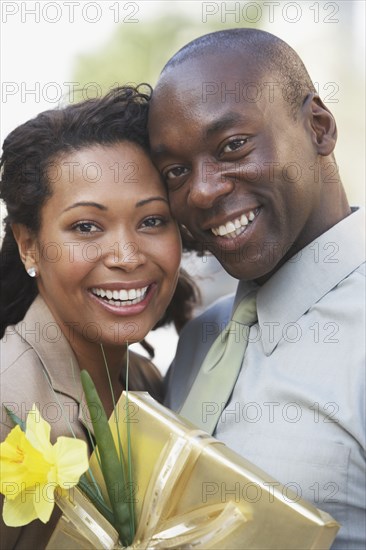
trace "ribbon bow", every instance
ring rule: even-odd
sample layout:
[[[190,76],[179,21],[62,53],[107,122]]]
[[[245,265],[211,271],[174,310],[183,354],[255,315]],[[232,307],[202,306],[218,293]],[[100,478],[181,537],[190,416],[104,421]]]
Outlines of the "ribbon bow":
[[[201,430],[193,430],[185,435],[172,435],[163,449],[155,466],[146,491],[134,543],[125,550],[169,549],[178,548],[193,549],[206,548],[217,544],[241,525],[248,519],[233,502],[205,505],[176,516],[169,514],[172,507],[172,495],[174,491],[175,501],[179,498],[179,487],[184,487],[185,481],[190,475],[194,465],[205,446],[217,442]],[[73,493],[73,500],[68,496],[57,496],[57,502],[64,514],[83,534],[94,547],[108,550],[126,548],[119,545],[117,532],[83,495],[77,488]]]

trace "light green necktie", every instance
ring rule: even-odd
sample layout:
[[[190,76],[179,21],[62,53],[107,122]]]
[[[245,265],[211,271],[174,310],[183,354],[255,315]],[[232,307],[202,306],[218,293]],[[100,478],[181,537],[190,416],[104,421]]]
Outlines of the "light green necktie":
[[[213,343],[206,356],[189,393],[180,411],[181,415],[206,432],[212,434],[223,411],[222,404],[227,404],[239,374],[242,364],[248,341],[250,326],[257,321],[256,302],[256,292],[251,292],[241,301],[235,310],[230,322]]]

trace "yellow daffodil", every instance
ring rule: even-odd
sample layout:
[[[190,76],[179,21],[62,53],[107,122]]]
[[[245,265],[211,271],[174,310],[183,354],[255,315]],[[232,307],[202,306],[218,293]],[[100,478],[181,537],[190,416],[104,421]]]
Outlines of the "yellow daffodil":
[[[0,446],[0,474],[1,486],[0,490],[6,497],[3,510],[3,518],[6,525],[15,527],[25,525],[37,518],[46,523],[50,518],[54,505],[54,491],[58,486],[64,489],[68,489],[77,484],[80,477],[89,467],[86,441],[68,437],[59,437],[53,446],[50,442],[50,425],[41,416],[35,404],[27,417],[25,434],[18,425],[11,431],[5,440]]]

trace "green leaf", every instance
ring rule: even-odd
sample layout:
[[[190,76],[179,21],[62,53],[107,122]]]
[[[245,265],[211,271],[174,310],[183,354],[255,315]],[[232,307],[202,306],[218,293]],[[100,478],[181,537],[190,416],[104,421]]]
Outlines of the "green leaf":
[[[119,535],[123,545],[127,546],[132,543],[130,528],[130,507],[125,497],[126,485],[126,480],[122,474],[118,455],[105,411],[94,384],[89,374],[86,370],[81,370],[81,379],[87,403],[101,462],[102,471],[112,508],[114,516],[113,524]]]
[[[103,497],[100,496],[100,490],[96,487],[94,482],[90,483],[90,482],[85,474],[83,474],[80,479],[78,485],[82,491],[86,494],[96,507],[101,514],[113,525],[114,521],[114,516],[112,511],[105,503]]]
[[[109,371],[108,365],[103,346],[104,345],[100,344],[107,375],[109,384],[109,387],[111,394],[113,406],[113,415],[116,426],[117,439],[118,445],[118,450],[120,466],[121,470],[121,474],[124,480],[126,477],[125,466],[125,462],[120,432],[120,427],[114,393]],[[132,538],[134,533],[131,532]],[[127,355],[128,353],[128,346],[127,348]]]
[[[25,432],[26,430],[26,423],[23,421],[13,412],[4,405],[3,405],[7,414],[9,418],[13,421],[14,425],[19,425],[22,431]]]
[[[134,520],[135,516],[134,504],[133,487],[132,461],[131,452],[131,446],[130,423],[128,415],[128,410],[129,400],[128,396],[129,386],[129,347],[127,342],[127,346],[126,375],[126,400],[127,422],[127,468],[128,484],[130,491],[129,497],[130,509],[131,527],[131,531],[134,537],[135,531],[135,524]]]

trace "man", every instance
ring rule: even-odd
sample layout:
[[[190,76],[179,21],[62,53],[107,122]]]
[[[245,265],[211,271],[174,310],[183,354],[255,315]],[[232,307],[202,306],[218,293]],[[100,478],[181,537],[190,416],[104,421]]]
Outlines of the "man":
[[[252,29],[234,29],[206,35],[183,47],[165,66],[152,96],[149,123],[152,153],[168,189],[172,210],[191,242],[214,254],[228,273],[240,280],[236,297],[223,299],[184,328],[169,376],[167,404],[203,428],[212,425],[216,437],[259,466],[297,494],[332,514],[342,525],[333,548],[354,550],[365,547],[365,450],[364,407],[365,384],[363,347],[364,335],[364,247],[362,243],[363,211],[349,207],[333,155],[337,134],[335,119],[320,99],[301,60],[289,46],[271,34]],[[225,338],[219,335],[245,297],[254,292],[258,319],[242,339],[244,358],[240,372],[231,374],[233,359],[226,362],[227,379],[231,379],[230,399],[222,393],[221,384],[211,378],[211,396],[202,380],[218,369],[200,366],[216,337],[224,346]],[[229,333],[239,326],[234,318]]]

